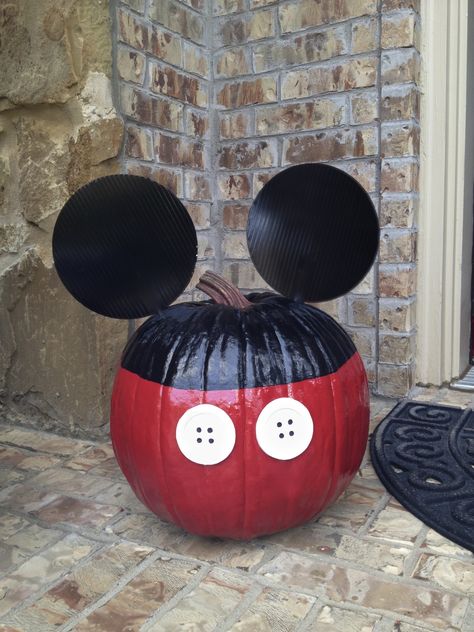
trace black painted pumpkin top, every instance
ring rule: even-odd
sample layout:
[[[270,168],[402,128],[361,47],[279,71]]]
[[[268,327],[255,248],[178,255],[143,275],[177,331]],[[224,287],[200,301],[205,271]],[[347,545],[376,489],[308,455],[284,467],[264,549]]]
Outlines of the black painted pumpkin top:
[[[137,331],[127,344],[122,359],[122,367],[144,378],[164,385],[182,389],[205,390],[225,390],[287,384],[336,372],[357,351],[347,333],[326,313],[311,306],[268,293],[248,295],[254,306],[244,310],[207,302],[179,304],[168,308],[147,320]]]

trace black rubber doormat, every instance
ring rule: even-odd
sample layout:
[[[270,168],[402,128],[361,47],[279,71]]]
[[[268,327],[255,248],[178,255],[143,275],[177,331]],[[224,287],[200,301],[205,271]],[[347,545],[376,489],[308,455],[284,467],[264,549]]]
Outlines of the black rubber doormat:
[[[373,465],[380,479],[388,491],[405,507],[427,525],[454,542],[474,552],[474,410],[446,406],[428,405],[419,402],[405,401],[397,405],[377,427],[371,439],[371,456]]]

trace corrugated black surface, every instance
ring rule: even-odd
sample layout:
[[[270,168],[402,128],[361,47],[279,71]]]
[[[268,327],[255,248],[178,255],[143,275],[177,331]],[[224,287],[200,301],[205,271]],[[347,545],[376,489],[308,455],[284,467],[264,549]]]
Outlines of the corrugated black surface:
[[[146,178],[128,175],[115,175],[98,179],[83,187],[73,195],[63,208],[56,222],[53,237],[53,254],[57,271],[62,281],[71,294],[86,307],[102,315],[118,318],[136,318],[154,314],[174,301],[183,291],[192,277],[197,257],[197,239],[193,223],[183,204],[166,188]]]
[[[348,292],[362,280],[372,266],[378,249],[379,229],[376,212],[369,196],[357,181],[343,171],[324,164],[305,164],[291,167],[273,177],[258,194],[250,210],[247,234],[250,255],[257,270],[269,285],[282,294],[295,300],[322,301],[333,299]]]
[[[247,296],[255,305],[244,310],[210,303],[186,303],[173,306],[152,317],[139,328],[128,344],[122,358],[122,367],[146,379],[177,388],[203,390],[225,390],[285,384],[335,373],[356,351],[351,339],[335,321],[321,310],[271,294],[266,293]]]

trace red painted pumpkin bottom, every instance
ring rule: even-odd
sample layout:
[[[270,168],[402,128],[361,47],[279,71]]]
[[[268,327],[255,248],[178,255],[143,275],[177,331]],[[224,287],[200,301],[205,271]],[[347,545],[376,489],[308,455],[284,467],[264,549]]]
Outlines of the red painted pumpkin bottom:
[[[337,372],[318,378],[282,385],[235,390],[209,391],[176,389],[146,380],[122,368],[117,373],[112,400],[111,425],[112,442],[119,465],[138,498],[160,518],[175,523],[189,532],[201,535],[245,539],[276,532],[301,524],[319,514],[341,494],[356,473],[363,457],[368,437],[369,415],[369,398],[365,371],[359,354],[355,353]],[[176,425],[186,410],[203,402],[222,408],[232,419],[236,432],[236,442],[233,451],[224,461],[214,465],[201,465],[188,460],[181,452],[176,441]],[[311,413],[314,429],[311,442],[304,452],[292,460],[278,460],[264,453],[257,443],[255,428],[258,416],[266,404],[279,397],[291,397],[303,403]]]

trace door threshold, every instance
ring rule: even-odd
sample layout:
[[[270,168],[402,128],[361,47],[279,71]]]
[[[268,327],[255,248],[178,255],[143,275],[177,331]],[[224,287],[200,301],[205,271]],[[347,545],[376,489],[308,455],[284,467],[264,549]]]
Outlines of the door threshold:
[[[450,384],[450,389],[465,391],[470,392],[474,392],[474,366],[471,366],[468,370],[464,377]]]

